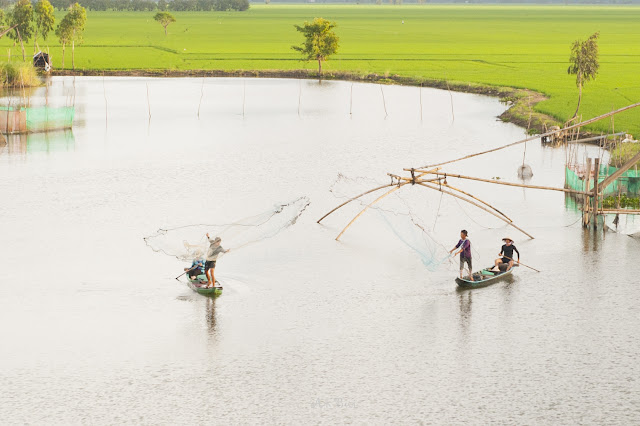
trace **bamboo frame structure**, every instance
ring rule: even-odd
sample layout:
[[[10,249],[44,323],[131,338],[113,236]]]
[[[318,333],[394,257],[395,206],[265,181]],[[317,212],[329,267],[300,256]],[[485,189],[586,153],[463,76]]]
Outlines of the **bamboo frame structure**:
[[[496,217],[534,240],[534,237],[513,223],[512,219],[487,202],[467,192],[447,184],[447,177],[471,180],[507,186],[554,191],[585,196],[583,225],[589,224],[589,210],[597,215],[600,191],[613,182],[633,165],[640,160],[640,153],[637,154],[615,173],[608,177],[599,185],[598,180],[598,174],[596,173],[594,189],[589,191],[590,171],[591,167],[590,160],[587,175],[587,187],[585,191],[563,188],[507,182],[449,173],[441,172],[441,166],[466,159],[493,152],[543,137],[579,128],[636,107],[640,106],[640,102],[638,102],[596,117],[556,130],[539,135],[530,137],[499,147],[455,159],[418,168],[404,168],[403,171],[411,173],[411,177],[405,177],[389,173],[388,174],[392,179],[391,183],[374,188],[356,196],[344,202],[330,211],[316,222],[319,223],[328,216],[350,202],[370,193],[393,186],[394,188],[386,192],[364,207],[344,228],[335,239],[339,240],[349,227],[373,205],[408,184],[417,185],[449,195],[464,201]],[[603,213],[615,213],[640,214],[640,210],[606,209],[599,209]],[[421,179],[426,174],[435,175],[436,179]],[[593,202],[593,207],[589,208],[588,198]],[[599,158],[594,168],[599,171]],[[437,186],[433,185],[434,181],[438,182]],[[443,187],[450,189],[451,191],[443,189]],[[397,183],[393,182],[396,178]]]
[[[418,183],[419,185],[442,192],[448,195],[458,198],[471,204],[478,208],[487,212],[503,221],[521,232],[529,237],[529,238],[534,239],[535,237],[525,231],[513,223],[513,222],[506,219],[494,212],[490,210],[471,200],[465,198],[459,195],[449,191],[423,183]]]
[[[320,218],[317,222],[318,224],[324,219],[337,210],[349,203],[363,196],[381,189],[386,188],[392,186],[400,186],[405,184],[396,184],[392,182],[392,183],[380,186],[367,191],[356,196],[350,199],[336,207]],[[388,173],[388,175],[399,180],[406,180],[407,178],[402,177]],[[430,171],[436,171],[441,170],[438,168]],[[419,177],[424,176],[424,173],[418,176]],[[405,183],[411,183],[410,182]]]
[[[479,181],[489,183],[510,186],[546,190],[550,190],[583,195],[588,195],[591,193],[584,191],[580,191],[567,188],[560,188],[535,185],[523,184],[480,178],[469,176],[462,175],[458,174],[444,173],[437,172],[434,174],[446,176],[448,178],[456,178]],[[413,169],[418,172],[422,172],[422,170],[418,169]],[[412,169],[404,169],[405,171]]]
[[[338,241],[348,228],[367,210],[373,205],[392,193],[398,190],[403,186],[407,184],[406,183],[397,186],[384,194],[369,204],[356,215],[347,225],[340,233],[336,238],[336,241]]]

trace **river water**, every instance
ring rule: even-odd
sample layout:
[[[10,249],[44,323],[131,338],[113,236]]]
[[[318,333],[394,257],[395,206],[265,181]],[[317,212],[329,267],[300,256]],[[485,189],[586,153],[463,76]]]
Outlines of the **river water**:
[[[318,81],[212,79],[71,78],[56,78],[32,95],[32,103],[76,104],[74,131],[11,139],[0,150],[0,417],[2,424],[142,424],[463,423],[582,423],[632,424],[640,421],[638,285],[640,242],[620,232],[584,232],[579,223],[580,215],[562,193],[449,180],[453,184],[492,203],[536,238],[532,240],[474,207],[427,190],[409,188],[402,194],[435,215],[425,219],[439,244],[449,249],[457,242],[460,228],[468,228],[476,267],[491,264],[505,235],[513,237],[525,263],[542,271],[519,268],[512,279],[483,289],[457,291],[455,262],[445,262],[431,273],[375,214],[365,214],[337,241],[333,240],[361,206],[343,209],[316,225],[316,220],[342,201],[329,190],[339,174],[388,182],[386,175],[520,140],[525,130],[495,119],[506,108],[493,98],[428,89]],[[160,228],[199,223],[228,223],[302,196],[312,201],[298,222],[278,235],[222,257],[215,271],[225,291],[216,301],[197,294],[175,279],[184,264],[149,249],[142,240]],[[447,171],[515,182],[525,149],[523,145],[448,166]],[[525,159],[535,172],[529,183],[562,187],[566,152],[561,148],[545,148],[537,141],[528,144]],[[622,220],[624,230],[637,230],[636,222]]]

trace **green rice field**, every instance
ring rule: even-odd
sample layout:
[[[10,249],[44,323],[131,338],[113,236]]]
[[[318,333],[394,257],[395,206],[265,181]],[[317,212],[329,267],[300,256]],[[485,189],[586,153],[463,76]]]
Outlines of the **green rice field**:
[[[301,62],[290,46],[302,42],[293,26],[318,16],[336,21],[341,42],[340,52],[324,64],[325,71],[351,71],[357,73],[397,74],[406,76],[532,89],[548,95],[549,99],[538,104],[536,110],[564,120],[572,115],[577,101],[576,77],[567,75],[569,48],[573,40],[586,38],[595,31],[600,31],[600,73],[596,81],[586,85],[581,112],[585,119],[640,100],[640,6],[507,6],[483,5],[405,5],[398,6],[352,5],[258,5],[245,12],[174,12],[177,22],[169,26],[169,35],[165,36],[162,27],[152,19],[154,13],[138,12],[89,12],[84,42],[76,48],[76,67],[83,69],[187,69],[260,70],[315,68],[317,64]],[[615,131],[626,130],[640,137],[640,109],[615,117]],[[61,67],[61,48],[52,35],[48,43],[56,68]],[[597,131],[608,131],[613,123],[608,120],[592,127]],[[13,61],[20,55],[19,46],[11,49]],[[7,50],[13,43],[5,37],[0,42]],[[71,66],[70,49],[67,49],[66,68]]]

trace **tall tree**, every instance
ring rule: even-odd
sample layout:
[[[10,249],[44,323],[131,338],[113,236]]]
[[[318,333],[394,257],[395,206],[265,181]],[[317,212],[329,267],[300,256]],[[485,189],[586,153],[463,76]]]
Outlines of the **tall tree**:
[[[61,21],[58,25],[55,30],[55,34],[58,38],[62,46],[62,69],[64,69],[65,50],[67,45],[71,42],[72,34],[71,22],[67,14]]]
[[[168,25],[176,21],[176,19],[168,12],[159,12],[154,16],[154,20],[155,20],[161,24],[164,28],[165,33],[165,37],[167,34],[167,29]]]
[[[167,9],[168,4],[166,0],[159,0],[157,4],[158,9],[161,11],[166,11]]]
[[[570,58],[570,65],[568,68],[568,74],[572,75],[576,75],[576,84],[579,90],[579,97],[577,107],[573,117],[577,116],[580,107],[582,95],[582,88],[587,82],[595,79],[599,69],[599,55],[598,42],[599,32],[595,32],[585,41],[577,40],[572,43]]]
[[[86,9],[76,2],[71,6],[67,15],[70,17],[71,38],[72,50],[72,69],[75,70],[75,45],[76,41],[80,43],[82,40],[83,33],[85,28],[86,20]]]
[[[55,22],[54,9],[50,2],[47,0],[39,0],[35,6],[35,23],[34,46],[34,54],[37,50],[37,41],[38,33],[41,33],[42,39],[46,41],[49,33],[54,27]]]
[[[8,25],[11,27],[15,25],[15,32],[8,33],[8,36],[14,40],[19,41],[22,49],[23,61],[26,61],[24,42],[29,40],[33,34],[33,14],[34,16],[33,8],[29,0],[18,0],[8,14]]]
[[[292,49],[301,53],[307,61],[312,60],[317,60],[320,74],[322,73],[322,62],[327,60],[329,56],[337,52],[339,45],[339,38],[332,29],[336,27],[336,24],[325,19],[321,18],[316,18],[311,22],[305,22],[303,26],[295,25],[296,30],[300,32],[304,35],[305,39],[304,43],[300,46],[292,46]]]

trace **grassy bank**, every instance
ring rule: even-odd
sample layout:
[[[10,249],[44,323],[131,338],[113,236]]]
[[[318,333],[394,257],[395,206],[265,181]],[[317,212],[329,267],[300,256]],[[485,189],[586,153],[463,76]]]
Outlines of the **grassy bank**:
[[[0,62],[0,87],[32,87],[41,85],[41,82],[34,67],[29,63],[18,62],[6,63]]]
[[[564,120],[572,115],[578,100],[574,77],[567,75],[569,46],[572,41],[600,30],[601,68],[599,78],[586,86],[581,111],[585,119],[640,100],[640,33],[636,30],[640,17],[640,7],[574,6],[410,5],[394,6],[357,5],[254,5],[248,12],[192,12],[176,13],[177,22],[169,26],[169,35],[165,37],[162,27],[152,19],[152,13],[124,12],[89,12],[84,44],[76,48],[76,67],[90,70],[282,70],[315,69],[315,64],[301,62],[290,46],[302,41],[292,25],[320,16],[336,21],[341,42],[340,53],[326,64],[325,69],[333,74],[347,73],[362,76],[375,74],[413,81],[448,82],[455,88],[492,86],[499,93],[506,87],[529,89],[544,95],[535,106],[535,112]],[[640,136],[640,110],[626,112],[616,117],[615,128]],[[521,122],[529,116],[529,95],[513,97],[521,101],[508,119]],[[61,66],[61,47],[53,40],[49,40],[55,68]],[[597,132],[609,130],[609,121],[596,124],[590,129]],[[17,55],[19,50],[3,37],[0,43]],[[66,66],[70,64],[70,49],[67,50]]]

